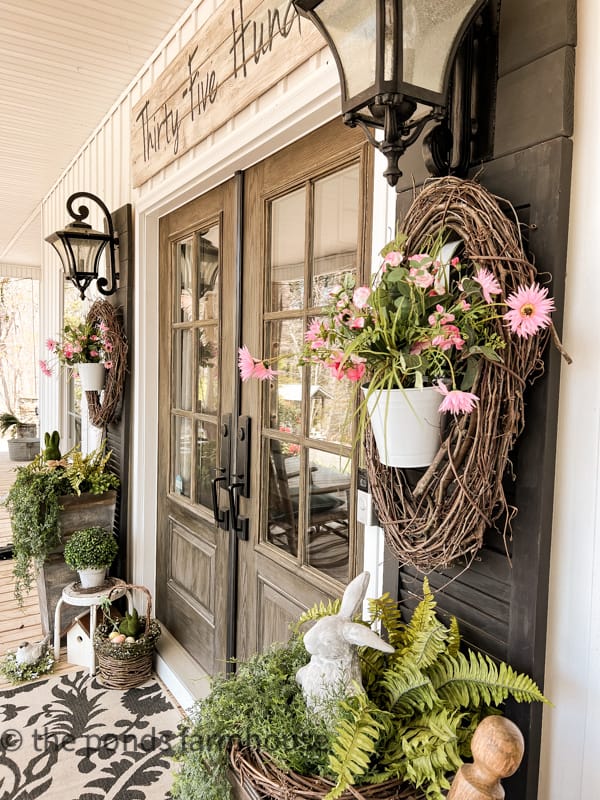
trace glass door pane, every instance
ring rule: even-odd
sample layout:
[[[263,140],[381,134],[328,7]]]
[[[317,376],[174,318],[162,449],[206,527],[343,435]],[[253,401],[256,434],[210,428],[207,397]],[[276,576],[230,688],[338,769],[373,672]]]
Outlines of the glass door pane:
[[[174,245],[175,289],[173,299],[174,308],[172,327],[173,346],[172,351],[173,370],[172,389],[172,470],[171,491],[201,506],[212,509],[211,483],[217,464],[217,437],[220,391],[221,387],[219,354],[220,350],[220,224],[214,223],[200,229]]]
[[[354,401],[353,388],[349,382],[338,380],[326,365],[318,364],[300,368],[295,361],[304,344],[304,332],[329,300],[329,292],[349,274],[357,274],[359,261],[360,169],[357,163],[306,183],[273,200],[270,205],[268,239],[271,244],[264,318],[264,354],[271,359],[281,355],[292,356],[279,362],[275,378],[263,386],[264,418],[263,428],[265,461],[269,479],[264,481],[266,523],[262,539],[289,554],[299,565],[318,570],[341,582],[350,578],[351,532],[354,525],[352,494],[353,480],[351,454]]]

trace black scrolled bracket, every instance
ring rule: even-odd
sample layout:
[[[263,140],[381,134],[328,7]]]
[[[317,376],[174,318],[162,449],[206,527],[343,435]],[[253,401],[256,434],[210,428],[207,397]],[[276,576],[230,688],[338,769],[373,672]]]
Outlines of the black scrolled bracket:
[[[218,494],[218,484],[220,483],[227,482],[228,479],[226,475],[222,475],[216,477],[211,480],[211,487],[213,511],[214,521],[216,526],[226,531],[229,529],[229,511],[220,509],[219,507]]]
[[[119,239],[115,232],[111,214],[105,203],[97,196],[92,193],[84,191],[80,191],[69,196],[66,204],[67,210],[71,217],[77,222],[81,222],[89,216],[89,207],[81,204],[76,212],[72,204],[77,200],[83,198],[90,200],[97,204],[103,213],[105,218],[110,239],[108,248],[110,260],[110,281],[106,278],[102,276],[98,277],[96,281],[96,286],[99,292],[106,296],[113,295],[116,289],[116,284],[120,276],[116,269],[116,262],[115,249],[119,244]]]
[[[239,516],[239,490],[246,485],[242,480],[231,484],[226,488],[229,496],[229,512],[231,519],[231,524],[239,539],[244,541],[248,541],[248,535],[249,519],[246,517]]]
[[[407,121],[403,119],[403,110],[396,109],[392,103],[386,103],[381,106],[384,119],[378,120],[355,113],[349,113],[344,116],[344,122],[351,127],[358,126],[363,132],[369,143],[377,149],[385,156],[387,163],[384,175],[390,186],[395,186],[402,174],[398,164],[400,158],[413,143],[418,139],[427,123],[441,118],[442,112],[439,108],[435,108],[430,112],[416,119]],[[378,140],[371,129],[383,129],[383,138]],[[384,100],[389,99],[385,95]]]

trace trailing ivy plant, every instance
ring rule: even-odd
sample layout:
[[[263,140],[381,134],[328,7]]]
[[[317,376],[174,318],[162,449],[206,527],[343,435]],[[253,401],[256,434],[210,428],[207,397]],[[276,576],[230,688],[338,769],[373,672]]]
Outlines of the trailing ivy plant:
[[[65,495],[79,495],[86,491],[98,495],[119,485],[118,477],[106,469],[110,454],[103,445],[86,455],[82,454],[78,446],[74,448],[61,459],[47,459],[44,453],[38,454],[30,464],[17,468],[16,477],[3,503],[8,509],[11,517],[13,545],[13,572],[15,580],[15,598],[22,605],[24,595],[30,591],[35,576],[50,552],[61,544],[61,531],[59,521],[61,507],[60,498]]]
[[[275,647],[240,664],[237,673],[229,679],[216,678],[210,695],[196,704],[181,730],[181,742],[178,756],[183,765],[175,780],[173,795],[178,800],[226,800],[231,797],[227,774],[229,748],[232,741],[267,752],[279,767],[308,776],[324,776],[336,782],[324,800],[335,800],[351,785],[378,783],[394,777],[412,786],[429,800],[442,800],[452,777],[470,752],[470,739],[480,719],[496,710],[510,694],[517,702],[547,701],[531,678],[474,650],[460,648],[460,636],[455,619],[446,627],[435,614],[435,601],[426,579],[423,586],[424,596],[406,625],[402,620],[396,603],[387,595],[369,602],[369,625],[382,624],[396,650],[389,655],[363,647],[359,652],[365,691],[338,703],[336,724],[331,727],[308,712],[295,676],[298,669],[310,660],[297,627],[288,645]],[[305,613],[300,622],[316,619],[335,610],[335,605],[320,605]]]

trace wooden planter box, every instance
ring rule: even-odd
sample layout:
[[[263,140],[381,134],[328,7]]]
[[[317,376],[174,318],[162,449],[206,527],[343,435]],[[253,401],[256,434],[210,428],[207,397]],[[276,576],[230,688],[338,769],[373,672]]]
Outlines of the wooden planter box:
[[[86,493],[79,495],[66,495],[61,498],[62,511],[60,517],[62,544],[48,556],[37,577],[37,583],[42,630],[52,637],[54,632],[54,616],[57,603],[66,585],[77,580],[77,572],[70,569],[64,561],[64,545],[75,530],[95,526],[104,527],[112,531],[113,526],[117,494],[115,490],[111,490],[101,495]],[[82,609],[64,604],[62,610],[62,630],[66,629]]]

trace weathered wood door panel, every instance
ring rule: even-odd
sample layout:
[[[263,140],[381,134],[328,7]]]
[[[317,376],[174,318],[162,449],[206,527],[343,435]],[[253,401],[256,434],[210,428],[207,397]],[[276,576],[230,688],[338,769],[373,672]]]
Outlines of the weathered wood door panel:
[[[234,186],[232,180],[163,219],[160,226],[161,267],[160,365],[159,487],[157,570],[157,616],[209,674],[222,670],[225,659],[228,535],[214,524],[210,484],[221,464],[218,443],[223,415],[231,411],[234,352],[231,299],[234,294]]]
[[[289,637],[289,623],[317,600],[338,595],[362,564],[362,542],[355,517],[356,466],[352,458],[352,395],[348,387],[317,366],[300,370],[293,359],[279,364],[279,373],[272,382],[248,382],[242,386],[242,412],[253,418],[251,495],[243,503],[243,512],[250,518],[249,541],[241,543],[238,654],[242,657]],[[243,338],[252,352],[272,357],[282,353],[296,355],[304,342],[304,331],[326,303],[329,290],[351,271],[361,279],[370,264],[371,155],[361,135],[336,121],[247,171],[245,178],[244,293]]]

